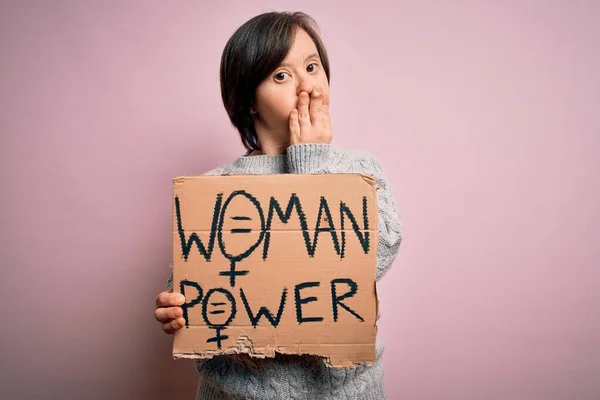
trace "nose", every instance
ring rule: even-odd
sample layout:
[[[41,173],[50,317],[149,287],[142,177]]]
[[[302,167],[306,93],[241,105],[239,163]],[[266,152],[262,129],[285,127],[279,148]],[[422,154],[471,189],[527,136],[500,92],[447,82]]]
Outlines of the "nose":
[[[297,92],[296,95],[299,96],[301,92],[305,91],[310,95],[315,85],[316,85],[314,76],[306,75],[301,77],[300,78],[297,88]]]

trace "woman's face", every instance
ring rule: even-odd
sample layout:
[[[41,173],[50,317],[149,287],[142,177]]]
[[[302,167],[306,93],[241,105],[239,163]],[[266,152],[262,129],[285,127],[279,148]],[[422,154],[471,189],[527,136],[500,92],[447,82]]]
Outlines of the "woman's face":
[[[308,34],[303,29],[297,29],[293,45],[285,59],[257,88],[255,109],[253,111],[259,113],[255,120],[257,131],[264,128],[272,132],[282,133],[287,132],[289,137],[289,117],[292,109],[297,107],[298,97],[303,90],[310,94],[315,87],[319,86],[324,94],[329,94],[329,87],[327,77],[322,65],[316,46]]]

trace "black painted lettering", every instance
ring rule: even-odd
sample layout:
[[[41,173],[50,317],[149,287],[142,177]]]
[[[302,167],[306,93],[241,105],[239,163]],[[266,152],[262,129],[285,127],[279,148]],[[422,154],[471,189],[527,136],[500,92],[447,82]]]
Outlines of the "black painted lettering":
[[[265,228],[266,230],[265,241],[263,249],[263,260],[267,259],[270,241],[271,231],[271,225],[273,220],[274,212],[276,212],[281,222],[286,223],[287,224],[291,216],[294,209],[295,209],[299,219],[301,230],[302,228],[305,245],[307,250],[310,254],[310,241],[306,219],[306,217],[304,213],[299,199],[295,193],[292,193],[289,200],[284,213],[278,201],[273,197],[270,198],[267,220]]]
[[[236,303],[235,299],[231,293],[227,289],[221,288],[211,288],[206,294],[206,295],[202,301],[202,313],[203,319],[206,325],[217,326],[228,326],[235,317],[237,312],[236,307]],[[230,315],[227,320],[223,323],[216,324],[211,322],[208,317],[208,303],[210,302],[210,298],[216,293],[220,293],[224,295],[230,305]],[[219,314],[217,313],[210,313],[213,314]]]
[[[178,196],[175,197],[175,204],[177,224],[179,233],[183,258],[187,261],[193,244],[195,243],[200,253],[205,259],[206,261],[210,261],[214,247],[216,230],[222,201],[222,195],[220,192],[217,196],[214,209],[210,232],[208,247],[205,247],[202,241],[198,236],[196,232],[191,233],[187,240],[185,236],[185,231],[182,222],[180,201]]]
[[[333,224],[333,220],[331,214],[327,201],[324,196],[321,196],[319,209],[317,219],[314,236],[312,243],[309,249],[309,256],[313,257],[316,249],[319,234],[322,232],[325,232],[330,234],[333,242],[334,248],[337,254],[340,255],[340,248],[338,240],[337,233]],[[326,218],[330,226],[325,227],[321,227],[321,221],[323,217],[323,212],[325,212]]]
[[[342,278],[331,280],[332,305],[333,311],[334,322],[338,322],[338,305],[340,306],[350,313],[362,322],[364,322],[363,318],[348,306],[341,301],[355,295],[359,286],[352,279]],[[347,284],[350,288],[350,290],[342,295],[337,296],[337,290],[336,285],[341,283]]]
[[[245,294],[242,288],[240,288],[240,296],[244,305],[252,325],[256,328],[262,316],[264,315],[266,319],[270,322],[273,327],[277,327],[281,319],[284,308],[286,302],[287,294],[287,289],[285,288],[283,289],[279,307],[276,318],[273,316],[269,309],[263,306],[260,308],[256,316],[252,312]]]
[[[311,287],[316,287],[320,286],[320,282],[307,282],[296,285],[294,290],[295,296],[296,312],[297,320],[299,324],[307,322],[319,322],[324,319],[321,317],[303,317],[302,312],[302,305],[310,302],[317,301],[317,297],[312,296],[305,298],[301,298],[300,290]]]
[[[260,203],[255,197],[243,190],[238,190],[233,192],[232,192],[223,205],[218,226],[218,240],[220,249],[224,257],[226,257],[230,262],[230,271],[221,271],[219,274],[223,276],[229,276],[230,280],[230,286],[235,288],[235,280],[236,276],[242,276],[247,275],[249,271],[236,271],[236,264],[248,256],[259,246],[263,239],[265,234],[265,224],[264,215]],[[222,233],[223,226],[228,207],[232,200],[237,196],[241,196],[249,201],[257,209],[260,220],[260,233],[256,242],[253,244],[246,250],[240,254],[236,255],[229,254],[226,249]],[[231,233],[241,234],[244,233],[250,233],[251,229],[233,229]],[[235,219],[245,219],[249,217],[234,216]]]
[[[221,288],[213,288],[208,291],[202,302],[202,316],[204,321],[209,328],[216,330],[215,336],[207,339],[207,343],[216,342],[219,349],[222,349],[222,341],[228,339],[228,335],[222,335],[221,331],[226,329],[228,325],[232,322],[236,315],[236,304],[235,299],[231,293],[227,289]],[[224,295],[226,299],[230,304],[230,315],[226,321],[222,323],[212,323],[208,317],[208,304],[211,297],[216,293],[220,293]],[[211,315],[219,314],[223,314],[225,310],[215,310],[210,312]],[[218,304],[223,302],[214,302]]]
[[[368,219],[367,214],[367,198],[363,196],[363,206],[362,210],[363,218],[363,226],[364,234],[361,230],[353,214],[347,205],[342,200],[340,203],[341,233],[342,246],[341,253],[342,259],[345,255],[346,234],[344,220],[345,222],[345,215],[351,221],[352,228],[358,239],[365,254],[368,254],[370,247],[370,236]]]
[[[186,287],[192,287],[196,289],[198,293],[197,297],[192,300],[192,301],[184,303],[181,307],[183,312],[183,317],[185,320],[185,327],[189,329],[188,309],[193,307],[199,303],[202,299],[203,295],[203,291],[201,287],[198,283],[191,281],[185,280],[180,281],[180,292],[183,296],[187,298],[186,295]]]

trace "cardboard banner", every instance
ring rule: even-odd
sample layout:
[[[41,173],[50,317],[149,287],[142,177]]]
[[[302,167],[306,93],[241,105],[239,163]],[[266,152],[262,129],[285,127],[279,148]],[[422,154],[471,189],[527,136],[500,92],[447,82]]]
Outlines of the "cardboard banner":
[[[174,178],[173,225],[173,287],[186,297],[183,308],[186,325],[174,335],[173,358],[210,358],[216,355],[246,353],[256,357],[274,357],[275,353],[320,355],[329,366],[348,367],[361,363],[372,363],[375,358],[376,324],[378,304],[375,286],[378,238],[378,210],[375,183],[373,176],[357,174],[204,176]]]

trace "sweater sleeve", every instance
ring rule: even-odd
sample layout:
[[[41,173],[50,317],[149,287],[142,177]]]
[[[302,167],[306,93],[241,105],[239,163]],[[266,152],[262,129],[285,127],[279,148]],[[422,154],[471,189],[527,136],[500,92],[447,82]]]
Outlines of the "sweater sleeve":
[[[377,187],[377,194],[379,213],[378,230],[379,228],[379,242],[377,258],[377,280],[381,279],[389,269],[397,254],[402,240],[402,230],[401,221],[393,190],[380,164],[376,158],[371,156],[369,161],[365,163],[368,168],[366,172],[375,176]]]
[[[287,148],[286,154],[288,166],[288,172],[294,174],[304,174],[323,173],[330,160],[331,148],[331,144],[313,143],[302,143],[300,144],[292,145]]]

